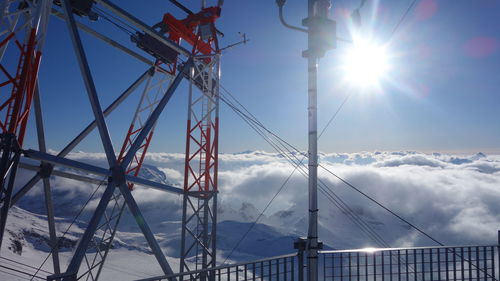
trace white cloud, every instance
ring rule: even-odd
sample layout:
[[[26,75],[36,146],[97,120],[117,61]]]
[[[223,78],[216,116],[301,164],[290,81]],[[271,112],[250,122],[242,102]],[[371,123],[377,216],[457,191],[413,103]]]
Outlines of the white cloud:
[[[399,214],[446,244],[457,244],[496,243],[496,234],[500,220],[500,191],[500,155],[470,155],[424,154],[416,152],[361,152],[357,153],[321,153],[320,158],[322,164]],[[220,220],[228,219],[244,221],[252,221],[266,205],[293,170],[283,157],[275,153],[255,151],[235,154],[220,154],[219,193]],[[380,208],[345,185],[333,176],[320,169],[319,176],[326,183],[365,221],[393,246],[430,245],[431,241],[412,230]],[[307,181],[297,170],[261,220],[278,228],[304,234],[307,229]],[[320,194],[320,215],[322,240],[338,247],[375,246],[347,217]],[[162,220],[179,220],[181,200],[179,196],[137,187],[133,194],[143,209],[146,216],[152,218],[154,224],[161,225]],[[147,164],[157,166],[166,182],[182,186],[184,166],[184,155],[179,153],[149,153],[146,159]],[[53,182],[55,192],[64,203],[72,198],[76,209],[89,196],[95,186],[83,184],[74,181],[56,178]],[[69,157],[99,165],[106,165],[104,154],[76,152],[69,155]],[[29,201],[33,204],[35,195],[40,200],[41,191],[30,193]],[[98,204],[95,199],[91,205]],[[37,210],[42,210],[42,203]]]

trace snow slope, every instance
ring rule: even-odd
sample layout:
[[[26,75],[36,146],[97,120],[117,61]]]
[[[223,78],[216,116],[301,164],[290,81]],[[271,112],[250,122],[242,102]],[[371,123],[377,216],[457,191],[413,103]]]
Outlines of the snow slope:
[[[12,269],[20,270],[32,274],[37,272],[36,276],[43,278],[52,273],[52,261],[49,257],[39,272],[35,271],[48,256],[50,252],[45,216],[32,213],[14,206],[10,211],[7,229],[1,251],[1,264]],[[100,280],[131,280],[161,275],[162,272],[141,234],[137,232],[118,231]],[[244,241],[229,261],[236,260],[251,260],[259,257],[290,253],[293,240],[293,236],[287,236],[266,225],[257,224],[250,233],[249,238]],[[218,224],[219,235],[218,239],[219,259],[223,259],[250,224],[231,221],[224,221]],[[71,253],[83,231],[84,222],[79,221],[71,229],[62,240],[60,251],[62,268],[66,268],[69,263]],[[168,256],[168,260],[172,268],[177,270],[179,266],[178,262],[180,239],[180,235],[164,235],[160,233],[156,237],[163,250]],[[29,280],[30,276],[4,268],[0,268],[0,280]],[[63,233],[70,223],[70,219],[57,218],[58,232]]]

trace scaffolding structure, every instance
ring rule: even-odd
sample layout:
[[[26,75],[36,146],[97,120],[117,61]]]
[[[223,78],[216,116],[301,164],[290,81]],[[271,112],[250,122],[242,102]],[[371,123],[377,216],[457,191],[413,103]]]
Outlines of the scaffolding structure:
[[[183,7],[188,14],[185,19],[178,19],[167,13],[157,25],[149,26],[109,0],[7,0],[0,3],[0,111],[0,154],[0,244],[5,230],[9,209],[42,180],[44,188],[51,251],[54,270],[53,280],[98,280],[109,252],[124,210],[128,209],[135,219],[164,274],[174,273],[132,194],[135,184],[184,196],[180,272],[191,271],[191,258],[196,269],[205,269],[215,266],[216,246],[217,173],[220,54],[217,37],[220,32],[215,28],[215,21],[220,16],[222,1],[211,7],[206,7],[206,1],[202,1],[201,13],[194,13]],[[47,153],[38,80],[38,72],[50,15],[65,20],[95,119],[56,155]],[[158,119],[183,79],[189,82],[189,102],[186,139],[185,179],[183,189],[141,178],[139,173],[151,142]],[[58,249],[59,245],[55,225],[50,180],[51,175],[107,186],[72,256],[67,269],[60,269]],[[147,64],[149,68],[103,111],[81,39],[80,30]],[[119,153],[115,154],[105,118],[141,86],[142,94]],[[102,10],[137,30],[130,38],[146,55],[136,51],[83,23],[84,19],[97,20]],[[68,154],[95,129],[98,131],[108,165],[108,169],[66,158]],[[35,149],[24,147],[23,143],[33,101],[36,129],[39,147]],[[14,182],[18,168],[25,168],[35,171],[35,175],[14,194]],[[40,162],[39,166],[22,162],[23,157]],[[67,167],[85,174],[62,171],[54,167]],[[11,62],[14,55],[18,59],[15,66]],[[201,278],[206,279],[209,274],[203,274]]]

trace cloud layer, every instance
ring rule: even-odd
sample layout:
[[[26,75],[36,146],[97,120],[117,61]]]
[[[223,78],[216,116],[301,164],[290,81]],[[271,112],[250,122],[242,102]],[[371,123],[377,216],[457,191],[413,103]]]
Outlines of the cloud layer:
[[[359,153],[324,153],[320,155],[322,165],[445,244],[495,244],[500,220],[500,155],[472,155],[424,154],[416,152],[363,152]],[[228,220],[251,222],[256,218],[294,170],[281,155],[259,151],[220,155],[219,190],[219,221]],[[354,215],[359,217],[391,246],[432,245],[432,241],[417,232],[347,186],[325,170],[319,168],[319,178],[350,207],[349,212],[337,208],[320,193],[320,236],[327,244],[336,248],[379,246],[356,226],[348,217]],[[260,221],[272,226],[286,234],[303,236],[307,231],[307,180],[299,171],[295,171]],[[154,230],[172,234],[178,231],[181,212],[181,197],[139,187],[133,193]],[[147,156],[147,176],[172,185],[182,186],[184,154],[152,153]],[[70,180],[54,178],[53,183],[59,210],[66,209],[62,215],[75,214],[96,186],[78,183]],[[22,207],[43,213],[43,202],[39,188],[20,203]],[[79,152],[70,155],[71,158],[105,166],[104,155]],[[124,218],[124,228],[134,230],[132,217]],[[87,208],[96,207],[99,198],[100,190]],[[20,183],[29,177],[26,173],[19,179]]]

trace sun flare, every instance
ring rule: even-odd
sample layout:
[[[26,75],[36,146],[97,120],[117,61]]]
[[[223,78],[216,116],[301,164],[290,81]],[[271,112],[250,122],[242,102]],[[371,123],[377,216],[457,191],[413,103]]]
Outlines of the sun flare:
[[[364,88],[368,87],[379,86],[380,81],[389,69],[389,62],[386,48],[387,47],[375,44],[372,42],[364,40],[355,40],[352,46],[347,51],[343,57],[342,68],[346,80],[351,84]]]

